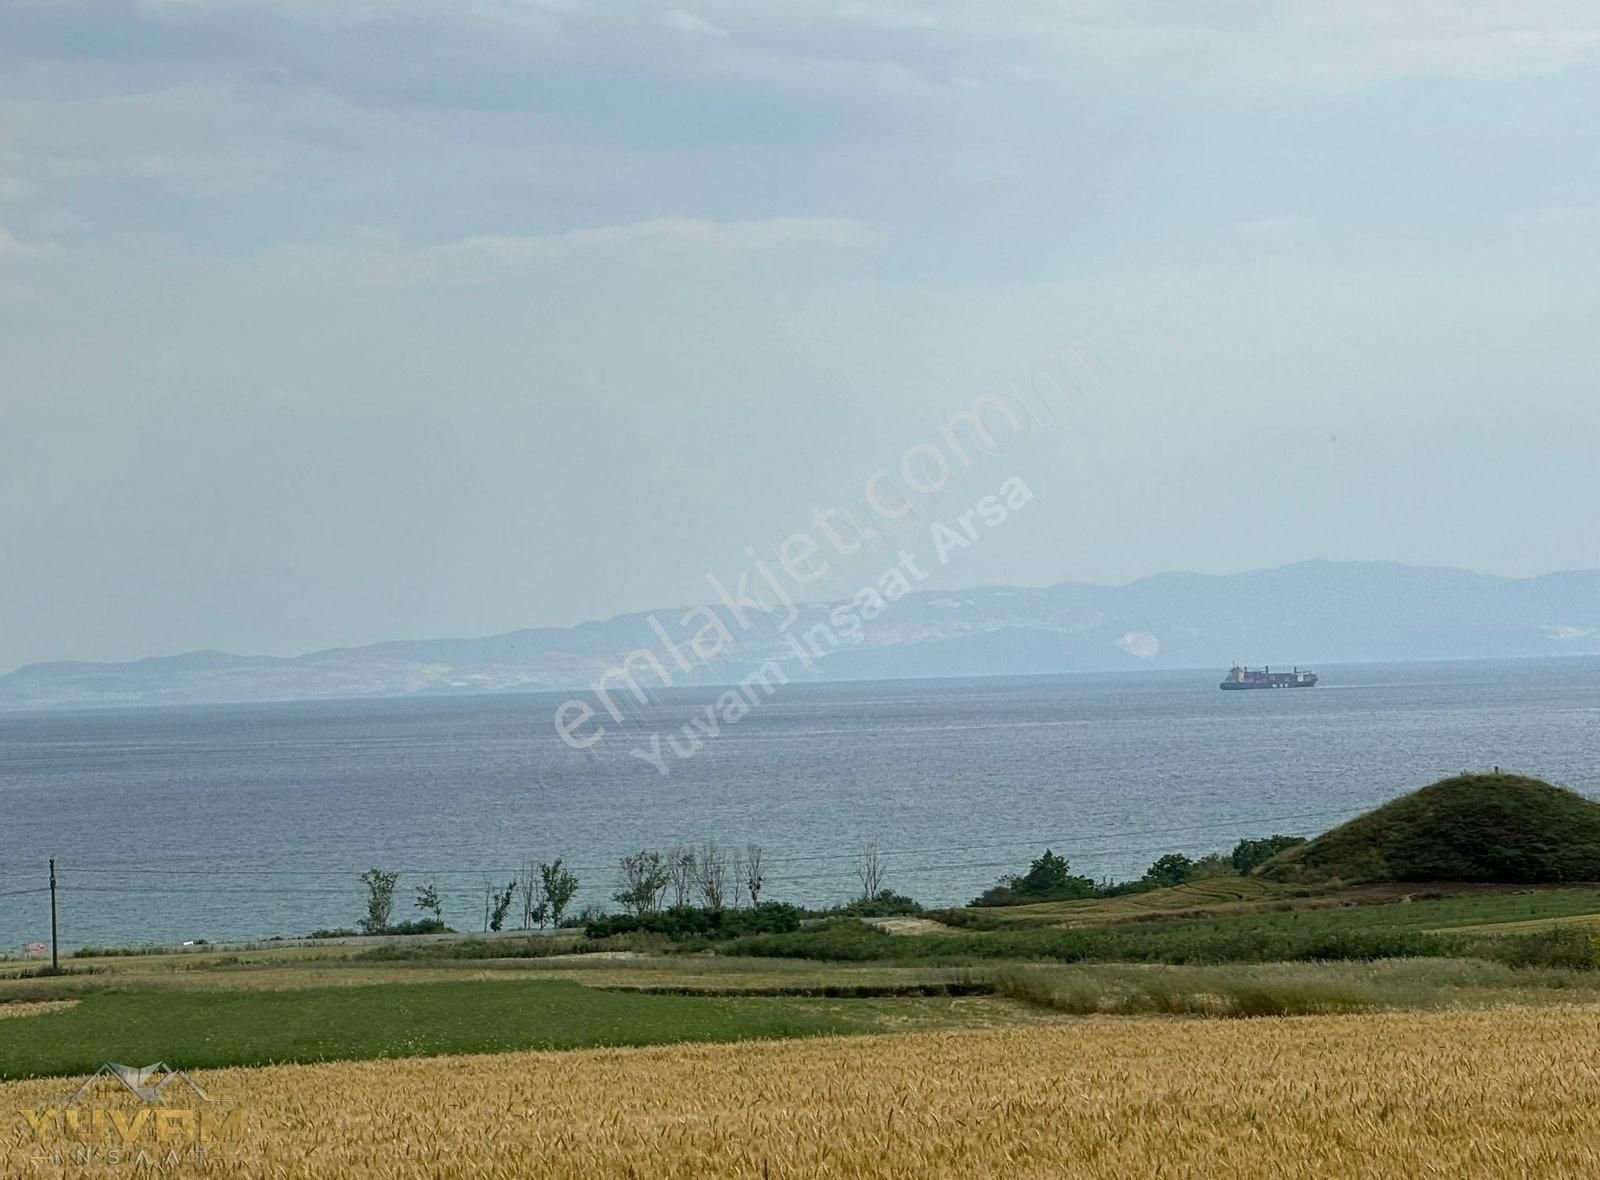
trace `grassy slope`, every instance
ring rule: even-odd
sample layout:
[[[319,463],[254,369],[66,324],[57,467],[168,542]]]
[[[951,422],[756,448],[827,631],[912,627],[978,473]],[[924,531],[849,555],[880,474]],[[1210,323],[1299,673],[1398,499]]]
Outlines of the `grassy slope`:
[[[1600,806],[1569,790],[1526,777],[1507,774],[1468,774],[1447,779],[1404,796],[1275,858],[1256,872],[1262,880],[1281,882],[1357,881],[1546,883],[1600,881]]]
[[[941,999],[847,1000],[657,996],[593,989],[565,981],[459,981],[276,991],[126,991],[91,994],[69,1009],[8,1021],[0,1038],[0,1078],[88,1073],[107,1060],[138,1064],[162,1060],[183,1068],[563,1048],[793,1037],[969,1023],[967,1011],[1002,1002]]]
[[[1045,923],[1085,925],[1140,919],[1157,913],[1212,912],[1243,912],[1276,902],[1289,894],[1290,888],[1265,880],[1232,876],[1221,876],[1183,885],[1119,897],[1038,903],[1029,905],[977,908],[968,912],[999,924],[1031,925]]]

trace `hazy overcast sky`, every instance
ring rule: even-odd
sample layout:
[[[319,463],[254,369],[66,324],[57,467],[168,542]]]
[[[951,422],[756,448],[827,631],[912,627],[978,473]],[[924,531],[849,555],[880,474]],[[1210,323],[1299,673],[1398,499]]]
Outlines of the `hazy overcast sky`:
[[[1600,565],[1600,135],[1600,12],[1591,3],[1290,3],[883,0],[691,4],[365,0],[11,0],[0,10],[0,669],[49,658],[117,659],[209,647],[279,654],[387,638],[481,634],[705,598],[704,573],[733,567],[838,504],[954,412],[1072,338],[1090,341],[1109,379],[932,510],[953,512],[1012,473],[1025,477],[1037,499],[950,575],[959,582],[1125,580],[1164,569],[1239,570],[1312,557],[1393,559],[1517,575]]]

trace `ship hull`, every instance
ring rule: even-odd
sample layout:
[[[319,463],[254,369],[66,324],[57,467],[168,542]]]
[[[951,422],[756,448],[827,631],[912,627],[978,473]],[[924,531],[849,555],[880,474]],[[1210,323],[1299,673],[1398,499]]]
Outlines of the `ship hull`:
[[[1248,691],[1315,687],[1317,682],[1313,679],[1308,681],[1277,683],[1245,683],[1228,681],[1221,683],[1219,687],[1225,691]]]

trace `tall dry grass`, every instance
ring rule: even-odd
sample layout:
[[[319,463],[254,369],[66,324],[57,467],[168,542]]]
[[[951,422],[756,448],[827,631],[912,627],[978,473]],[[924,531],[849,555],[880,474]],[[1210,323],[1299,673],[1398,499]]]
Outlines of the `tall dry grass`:
[[[1600,1176],[1600,1071],[1594,1057],[1600,1007],[1217,1020],[1100,1018],[995,1030],[876,1037],[211,1071],[198,1078],[217,1102],[246,1108],[245,1136],[170,1174],[319,1178],[597,1176],[683,1177],[1167,1177],[1190,1176],[1361,1177]],[[0,1085],[0,1108],[11,1129],[0,1138],[0,1173],[59,1177],[84,1175],[72,1162],[27,1168],[30,1145],[16,1109],[57,1100],[72,1087],[59,1079]]]

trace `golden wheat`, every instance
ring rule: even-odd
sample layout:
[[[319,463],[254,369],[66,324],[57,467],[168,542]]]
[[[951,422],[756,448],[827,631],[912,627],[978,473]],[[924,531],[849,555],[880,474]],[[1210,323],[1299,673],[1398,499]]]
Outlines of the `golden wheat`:
[[[208,1071],[197,1077],[217,1107],[243,1107],[244,1133],[181,1165],[178,1174],[327,1178],[592,1176],[961,1177],[1393,1176],[1600,1176],[1600,1070],[1594,1057],[1600,1010],[1593,1007],[1222,1021],[1104,1018],[1004,1029],[706,1046],[469,1057]],[[86,1174],[70,1157],[29,1163],[37,1148],[18,1110],[60,1101],[75,1084],[58,1079],[0,1085],[0,1107],[15,1129],[0,1140],[0,1166],[6,1173],[58,1177]]]

